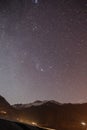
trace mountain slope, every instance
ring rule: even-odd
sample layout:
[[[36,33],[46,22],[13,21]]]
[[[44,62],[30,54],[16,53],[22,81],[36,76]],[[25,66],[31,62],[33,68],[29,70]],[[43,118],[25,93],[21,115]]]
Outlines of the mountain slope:
[[[36,101],[32,103],[26,104],[20,104],[12,105],[12,106],[2,97],[0,97],[0,117],[2,118],[9,119],[21,122],[24,122],[29,124],[33,124],[39,126],[48,127],[61,130],[63,129],[72,130],[80,130],[80,127],[82,130],[82,124],[83,120],[86,124],[87,122],[87,103],[81,104],[62,104],[52,100],[50,101]],[[5,111],[6,113],[3,112]]]
[[[45,127],[56,128],[54,129],[66,128],[67,130],[72,128],[73,130],[74,128],[74,127],[78,130],[81,126],[81,122],[83,121],[87,122],[87,105],[86,103],[82,104],[64,104],[58,103],[54,101],[42,101],[44,102],[38,101],[40,102],[35,102],[30,105],[31,104],[22,105],[18,108],[18,106],[15,106],[16,108],[20,110],[21,114],[20,112],[20,119],[22,118],[26,123],[28,120],[32,122],[33,121],[37,122],[37,124],[38,124]]]

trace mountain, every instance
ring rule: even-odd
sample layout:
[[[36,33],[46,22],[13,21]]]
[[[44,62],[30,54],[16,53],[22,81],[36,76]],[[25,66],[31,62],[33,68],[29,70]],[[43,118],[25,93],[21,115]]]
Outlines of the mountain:
[[[0,112],[6,110],[6,113],[3,112],[3,118],[8,119],[14,120],[20,122],[24,122],[28,124],[32,124],[37,126],[46,127],[52,128],[58,130],[81,130],[86,128],[87,118],[87,103],[79,104],[69,104],[71,103],[66,104],[62,104],[58,102],[52,100],[50,101],[44,100],[46,101],[36,101],[32,103],[26,104],[19,104],[11,105],[2,97],[0,97]],[[2,114],[0,113],[0,117],[2,117]],[[7,107],[2,107],[2,106],[6,106]],[[2,108],[4,109],[1,109]]]
[[[5,106],[9,107],[10,105],[5,99],[5,98],[0,95],[0,108],[3,107],[7,107]]]
[[[0,96],[0,115],[3,119],[3,117],[8,118],[8,117],[10,113],[11,108],[10,104],[6,101],[4,97]]]
[[[53,100],[47,101],[48,100],[42,101],[38,100],[32,103],[26,104],[14,104],[13,107],[17,109],[27,108],[30,107],[35,106],[39,106],[49,103],[60,105],[62,104],[60,103],[59,103]]]
[[[9,104],[5,98],[0,95],[0,118],[9,119],[13,120],[17,119],[18,115],[19,112]]]
[[[79,130],[83,128],[81,127],[84,127],[81,122],[87,122],[87,103],[81,104],[63,104],[50,100],[52,101],[36,101],[32,103],[28,104],[26,104],[14,105],[15,108],[20,111],[19,114],[20,112],[19,116],[20,114],[20,118],[19,120],[23,119],[24,121],[28,123],[28,121],[32,122],[33,121],[37,122],[37,124],[41,126],[53,128],[59,130],[57,129],[62,130]]]

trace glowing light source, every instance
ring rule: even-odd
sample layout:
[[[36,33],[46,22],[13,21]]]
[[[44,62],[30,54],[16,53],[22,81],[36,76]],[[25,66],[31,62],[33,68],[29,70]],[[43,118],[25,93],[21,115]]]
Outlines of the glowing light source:
[[[0,111],[1,114],[7,114],[7,112],[2,110],[3,111]]]
[[[85,122],[81,122],[81,125],[86,126],[86,123]]]
[[[36,122],[32,122],[32,125],[37,125],[37,123]]]

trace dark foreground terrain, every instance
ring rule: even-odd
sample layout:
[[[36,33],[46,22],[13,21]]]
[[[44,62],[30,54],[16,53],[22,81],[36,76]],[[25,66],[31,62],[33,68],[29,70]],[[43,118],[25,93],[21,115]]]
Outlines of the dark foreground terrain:
[[[28,125],[22,123],[10,121],[8,120],[0,119],[0,130],[45,130],[45,129],[34,126]]]

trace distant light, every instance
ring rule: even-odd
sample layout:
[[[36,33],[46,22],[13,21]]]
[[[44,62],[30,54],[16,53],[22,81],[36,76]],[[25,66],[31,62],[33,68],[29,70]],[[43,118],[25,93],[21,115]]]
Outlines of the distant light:
[[[5,111],[0,111],[1,114],[7,114],[7,112]]]
[[[85,122],[81,122],[81,125],[86,126],[86,123]]]
[[[32,122],[32,125],[37,125],[37,123],[36,122]]]
[[[18,121],[21,119],[17,118]]]

